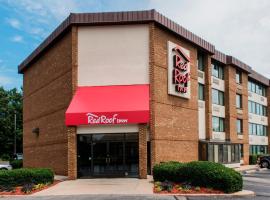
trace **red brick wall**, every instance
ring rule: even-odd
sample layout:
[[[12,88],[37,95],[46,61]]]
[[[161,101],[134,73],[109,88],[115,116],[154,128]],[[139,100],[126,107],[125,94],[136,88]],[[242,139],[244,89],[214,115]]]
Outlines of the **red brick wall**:
[[[151,109],[151,119],[150,126],[152,150],[152,164],[161,162],[162,161],[176,160],[184,162],[198,159],[198,106],[197,89],[198,85],[197,76],[197,68],[196,64],[197,56],[197,49],[192,45],[180,39],[173,34],[168,32],[157,26],[150,24],[150,71]],[[168,96],[167,79],[167,42],[168,40],[177,44],[189,50],[191,55],[191,99],[186,99],[169,95]]]
[[[237,85],[236,80],[236,68],[232,66],[228,65],[225,68],[225,99],[226,115],[225,124],[226,138],[231,140],[232,143],[236,143],[243,144],[244,152],[244,164],[248,164],[249,160],[249,146],[248,117],[248,87],[247,89],[248,83],[248,74],[242,71],[242,83]],[[236,119],[242,119],[243,123],[243,139],[239,139],[236,128]],[[236,109],[236,94],[242,95],[242,109]]]
[[[67,129],[64,123],[65,121],[65,112],[69,104],[72,97],[72,54],[71,46],[72,33],[67,33],[37,59],[24,73],[24,90],[23,115],[24,119],[23,123],[23,139],[24,167],[48,167],[54,169],[55,173],[58,174],[67,175]],[[40,130],[39,137],[32,133],[32,129],[38,127]]]

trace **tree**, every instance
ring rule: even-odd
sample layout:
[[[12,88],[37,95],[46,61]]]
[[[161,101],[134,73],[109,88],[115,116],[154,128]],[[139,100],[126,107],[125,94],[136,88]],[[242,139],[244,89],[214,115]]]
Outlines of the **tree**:
[[[14,127],[15,113],[16,115],[16,120],[17,124],[16,131],[16,139],[17,143],[16,148],[17,148],[17,152],[22,152],[22,89],[20,92],[19,90],[15,88],[10,90],[6,90],[2,87],[0,87],[0,158],[3,156],[11,156],[14,152],[14,137],[15,131]]]

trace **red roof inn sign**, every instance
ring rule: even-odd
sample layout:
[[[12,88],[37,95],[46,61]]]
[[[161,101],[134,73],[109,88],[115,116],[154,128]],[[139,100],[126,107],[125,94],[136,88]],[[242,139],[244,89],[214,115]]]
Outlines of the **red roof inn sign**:
[[[190,51],[180,46],[169,41],[168,42],[168,93],[172,95],[181,97],[190,99],[190,83]]]

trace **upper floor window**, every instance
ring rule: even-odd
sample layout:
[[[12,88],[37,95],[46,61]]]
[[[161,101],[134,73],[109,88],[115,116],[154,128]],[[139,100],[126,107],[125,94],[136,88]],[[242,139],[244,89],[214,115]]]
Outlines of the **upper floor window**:
[[[205,60],[204,56],[205,57],[203,53],[199,52],[198,51],[197,58],[197,64],[198,70],[203,71],[204,71],[204,58]]]
[[[236,83],[241,84],[242,82],[242,72],[238,70],[236,70]]]
[[[212,104],[215,104],[224,106],[224,92],[214,89],[212,89]]]
[[[224,118],[217,117],[213,116],[212,119],[212,130],[215,132],[223,132],[225,131],[224,122]]]
[[[238,94],[236,94],[236,108],[237,108],[241,109],[242,107],[242,95]]]
[[[248,107],[249,113],[251,113],[263,116],[267,116],[267,110],[266,106],[260,104],[252,101],[248,101]]]
[[[261,125],[262,124],[249,123],[249,135],[265,136],[269,135],[267,133],[267,126]]]
[[[236,123],[237,133],[237,134],[241,134],[239,135],[243,134],[243,121],[241,119],[237,119]]]
[[[224,67],[217,63],[218,62],[213,62],[212,65],[212,76],[213,76],[215,77],[223,80],[224,78]]]
[[[262,85],[262,84],[254,82],[255,81],[249,81],[248,84],[248,89],[251,93],[252,92],[256,93],[262,96],[266,96],[266,90],[265,86]]]
[[[198,88],[198,98],[199,100],[203,100],[204,101],[205,100],[204,93],[204,85],[199,83]]]

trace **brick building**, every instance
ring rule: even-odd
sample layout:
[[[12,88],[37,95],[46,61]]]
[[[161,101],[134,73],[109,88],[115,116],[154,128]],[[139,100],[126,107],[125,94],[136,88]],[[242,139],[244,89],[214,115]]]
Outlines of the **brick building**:
[[[270,108],[267,102],[270,101],[269,79],[257,73],[249,66],[236,58],[217,51],[213,45],[187,30],[154,10],[146,11],[72,14],[27,58],[18,67],[19,73],[23,74],[24,101],[23,106],[23,147],[25,167],[52,167],[57,174],[68,175],[71,180],[79,177],[122,176],[145,178],[155,163],[173,160],[184,162],[195,160],[208,160],[234,166],[248,163],[249,153],[268,153],[268,128]]]

